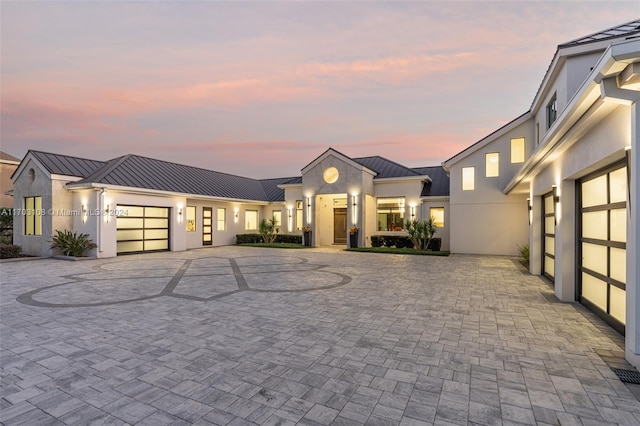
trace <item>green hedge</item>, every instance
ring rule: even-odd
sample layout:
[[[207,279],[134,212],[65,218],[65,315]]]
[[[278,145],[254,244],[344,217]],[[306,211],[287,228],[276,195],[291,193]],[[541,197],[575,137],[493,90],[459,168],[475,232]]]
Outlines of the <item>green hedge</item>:
[[[21,257],[21,252],[22,250],[20,246],[11,244],[0,244],[0,259],[15,258]]]
[[[249,244],[262,243],[263,241],[259,234],[236,234],[236,244]],[[274,242],[279,243],[302,244],[302,235],[278,234]]]
[[[371,235],[371,241],[372,247],[382,247],[409,248],[413,248],[414,244],[408,236],[401,235],[397,236],[379,235]],[[441,238],[434,238],[430,241],[428,249],[434,251],[440,251],[441,247]]]

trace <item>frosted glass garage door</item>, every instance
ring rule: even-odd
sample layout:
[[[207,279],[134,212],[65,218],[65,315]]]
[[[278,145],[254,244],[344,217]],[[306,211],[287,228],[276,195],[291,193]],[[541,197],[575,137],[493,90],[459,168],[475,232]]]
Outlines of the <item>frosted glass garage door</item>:
[[[555,273],[555,227],[556,223],[555,214],[555,205],[553,192],[543,195],[543,260],[542,271],[545,276],[552,281],[554,281]]]
[[[118,214],[117,219],[117,253],[120,254],[155,251],[164,251],[169,250],[169,227],[170,209],[165,207],[117,205]]]
[[[579,190],[580,206],[578,214],[579,230],[578,258],[580,271],[579,278],[579,301],[585,305],[608,322],[623,334],[625,329],[626,301],[626,233],[627,217],[626,210],[627,188],[627,171],[625,165],[617,165],[580,180]]]

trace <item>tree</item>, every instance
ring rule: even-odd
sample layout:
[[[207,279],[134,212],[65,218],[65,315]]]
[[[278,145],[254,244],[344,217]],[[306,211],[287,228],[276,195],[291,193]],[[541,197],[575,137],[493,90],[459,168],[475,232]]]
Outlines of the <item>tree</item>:
[[[259,232],[262,239],[264,243],[272,243],[274,242],[279,231],[279,227],[277,225],[277,220],[274,215],[268,220],[263,218],[259,226]]]
[[[409,220],[405,222],[405,229],[414,245],[415,250],[427,250],[434,234],[438,231],[435,225],[435,217],[431,216],[428,220],[423,221],[419,221],[416,219],[409,221]]]

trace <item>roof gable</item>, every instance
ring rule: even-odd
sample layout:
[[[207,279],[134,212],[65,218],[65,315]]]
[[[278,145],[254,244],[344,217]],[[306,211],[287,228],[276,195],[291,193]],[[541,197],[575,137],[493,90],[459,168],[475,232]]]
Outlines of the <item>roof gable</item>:
[[[60,154],[56,154],[39,151],[30,151],[26,154],[31,154],[47,171],[53,174],[85,178],[94,172],[105,164],[105,162]]]
[[[640,18],[632,21],[612,27],[608,29],[601,31],[566,42],[559,45],[558,48],[562,48],[584,44],[608,40],[623,37],[627,39],[634,35],[640,35]]]
[[[380,156],[373,156],[369,157],[355,158],[352,160],[377,173],[375,177],[377,179],[383,178],[404,177],[408,177],[419,176],[419,173],[409,168]]]
[[[332,148],[328,148],[325,152],[320,155],[301,170],[302,174],[305,173],[325,159],[330,156],[336,157],[353,167],[359,170],[368,172],[375,176],[376,172],[355,161],[351,158],[339,152]]]

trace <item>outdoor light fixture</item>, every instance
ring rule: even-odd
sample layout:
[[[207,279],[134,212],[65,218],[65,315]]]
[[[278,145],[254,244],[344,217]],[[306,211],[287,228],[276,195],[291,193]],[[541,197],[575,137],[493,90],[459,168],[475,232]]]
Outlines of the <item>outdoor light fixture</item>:
[[[238,208],[234,208],[234,223],[238,223],[239,217],[239,210]]]
[[[632,147],[630,146],[626,146],[625,149],[626,162],[627,184],[628,207],[630,212],[631,212],[631,151]]]
[[[287,208],[288,212],[288,231],[291,232],[292,232],[293,219],[292,218],[292,207],[289,207]]]
[[[178,223],[182,223],[183,208],[182,207],[178,207]]]
[[[357,223],[357,194],[352,194],[352,219],[353,225],[356,225]]]
[[[531,198],[527,198],[528,216],[529,224],[531,227],[533,216],[532,218],[533,213],[532,204],[532,200]]]
[[[312,221],[311,214],[311,196],[307,197],[307,224],[311,225],[311,219]]]
[[[412,220],[414,220],[416,215],[415,210],[416,206],[415,203],[411,203],[410,206],[410,215]]]
[[[82,223],[86,223],[88,216],[88,211],[86,201],[83,201],[82,206]]]
[[[110,208],[110,204],[107,203],[105,209],[105,222],[108,223],[109,223],[110,219],[110,212],[111,212]]]
[[[555,204],[554,213],[555,222],[557,225],[559,218],[560,197],[558,194],[558,189],[556,184],[552,186],[553,195],[553,199]]]

